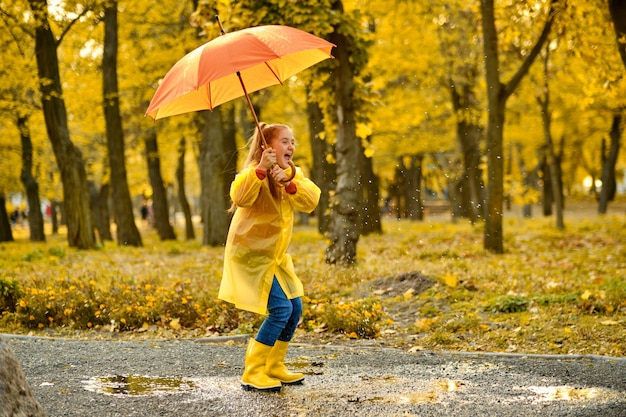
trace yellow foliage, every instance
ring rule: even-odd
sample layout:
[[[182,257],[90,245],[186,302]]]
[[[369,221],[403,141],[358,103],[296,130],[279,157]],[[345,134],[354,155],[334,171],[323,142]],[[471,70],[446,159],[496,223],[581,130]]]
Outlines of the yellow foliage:
[[[359,263],[351,268],[336,268],[322,261],[327,241],[317,233],[315,225],[297,227],[290,250],[305,288],[303,325],[298,336],[323,340],[333,337],[377,338],[381,343],[432,348],[503,351],[514,345],[520,353],[590,353],[626,356],[626,285],[623,261],[626,250],[626,225],[623,215],[623,202],[617,202],[619,215],[579,215],[566,217],[567,231],[555,230],[551,218],[509,218],[505,224],[507,254],[488,254],[482,247],[482,228],[465,222],[430,219],[420,222],[383,219],[383,234],[363,236],[359,241]],[[0,319],[0,331],[24,333],[44,328],[53,333],[75,332],[94,337],[105,331],[119,332],[126,337],[151,337],[163,331],[196,335],[253,332],[261,321],[216,299],[221,274],[223,249],[202,246],[197,242],[160,242],[154,230],[144,236],[145,247],[134,249],[109,245],[98,251],[65,250],[63,259],[56,248],[66,244],[65,235],[49,236],[46,243],[28,243],[26,234],[18,235],[18,242],[0,244],[2,277],[18,280],[20,293],[12,304],[16,311],[3,310]],[[433,282],[427,290],[386,278],[384,286],[371,288],[379,279],[397,276],[408,271],[420,271],[416,275]],[[567,335],[567,347],[559,342]]]
[[[445,277],[444,281],[446,285],[453,288],[457,286],[458,284],[458,276],[454,274],[451,274],[447,273]]]

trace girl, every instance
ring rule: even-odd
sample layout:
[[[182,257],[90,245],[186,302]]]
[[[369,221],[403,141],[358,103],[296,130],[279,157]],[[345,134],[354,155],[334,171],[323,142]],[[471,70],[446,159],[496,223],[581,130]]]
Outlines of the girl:
[[[294,179],[289,181],[286,172],[294,168],[292,162],[296,147],[292,129],[282,124],[268,125],[261,123],[249,141],[249,153],[244,167],[238,174],[231,185],[230,192],[234,214],[226,242],[223,274],[218,297],[244,310],[267,315],[255,338],[251,339],[246,352],[245,367],[241,382],[244,388],[260,390],[279,391],[283,384],[302,383],[305,375],[288,371],[283,362],[302,313],[303,285],[295,273],[291,256],[286,252],[292,237],[294,210],[311,213],[317,205],[321,190],[297,168]],[[263,140],[261,133],[267,142],[267,149],[263,149]]]

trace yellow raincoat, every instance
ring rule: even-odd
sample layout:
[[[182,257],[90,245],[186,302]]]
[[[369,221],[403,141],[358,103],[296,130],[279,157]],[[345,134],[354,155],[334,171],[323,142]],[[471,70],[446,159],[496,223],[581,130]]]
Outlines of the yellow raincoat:
[[[292,237],[294,210],[311,213],[317,205],[320,195],[320,189],[298,169],[293,180],[297,188],[296,194],[288,194],[284,188],[279,188],[279,199],[274,198],[270,193],[268,180],[259,180],[253,166],[244,169],[237,175],[230,188],[230,197],[237,207],[229,231],[225,248],[224,267],[218,298],[234,304],[237,308],[261,314],[267,314],[267,303],[274,275],[276,277],[287,297],[291,299],[304,295],[303,286],[295,271],[291,256],[286,253]]]

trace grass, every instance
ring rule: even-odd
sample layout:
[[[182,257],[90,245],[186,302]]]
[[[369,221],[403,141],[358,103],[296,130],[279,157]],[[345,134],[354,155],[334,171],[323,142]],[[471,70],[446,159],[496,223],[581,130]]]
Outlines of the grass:
[[[373,343],[416,350],[429,349],[626,356],[626,218],[623,214],[566,216],[566,231],[555,230],[552,218],[504,218],[504,254],[496,255],[482,249],[482,227],[460,222],[453,224],[446,218],[415,222],[384,219],[384,234],[361,237],[358,246],[358,264],[347,269],[324,264],[325,242],[313,227],[297,226],[290,251],[306,290],[304,318],[296,337],[300,341],[348,343]],[[254,332],[263,318],[239,311],[216,299],[221,275],[223,249],[202,246],[197,242],[160,242],[152,229],[142,229],[143,248],[119,247],[113,242],[95,251],[78,251],[67,247],[64,236],[49,236],[46,243],[29,243],[25,231],[16,230],[16,242],[0,244],[0,331],[86,338],[108,338],[193,337]]]

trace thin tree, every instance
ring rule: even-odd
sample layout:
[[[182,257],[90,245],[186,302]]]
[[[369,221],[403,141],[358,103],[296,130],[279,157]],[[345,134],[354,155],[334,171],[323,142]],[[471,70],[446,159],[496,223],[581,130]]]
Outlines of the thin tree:
[[[39,193],[39,185],[32,173],[33,165],[33,147],[28,122],[29,116],[25,114],[18,116],[17,124],[19,129],[22,147],[22,166],[20,178],[25,188],[29,207],[28,220],[31,241],[45,241],[44,224]]]
[[[6,197],[4,192],[0,189],[0,242],[7,242],[14,241],[12,233],[10,221],[9,216],[6,209]]]
[[[180,139],[179,150],[178,163],[176,171],[177,191],[178,199],[184,214],[185,222],[185,235],[187,240],[191,240],[195,239],[195,232],[193,226],[191,209],[186,195],[185,182],[185,170],[186,140],[184,136]]]
[[[496,29],[495,20],[494,0],[481,0],[482,25],[484,49],[488,103],[487,148],[487,158],[488,162],[487,175],[487,205],[484,234],[484,249],[500,254],[504,252],[503,243],[503,226],[504,178],[503,132],[505,123],[505,114],[506,102],[516,89],[538,55],[547,39],[555,18],[555,5],[558,0],[551,0],[549,12],[541,34],[525,59],[508,83],[502,83],[500,76],[500,65],[498,45],[498,33]]]
[[[621,112],[625,109],[620,109],[614,114],[610,137],[611,142],[609,154],[603,166],[603,173],[602,175],[603,185],[600,196],[599,213],[605,213],[608,205],[609,198],[611,194],[611,183],[615,186],[615,166],[617,159],[620,146],[620,139],[624,129]],[[608,0],[608,6],[615,33],[618,50],[623,63],[626,69],[626,0]]]
[[[64,206],[67,229],[67,238],[70,247],[76,247],[80,249],[93,249],[95,244],[92,214],[90,208],[88,187],[84,162],[80,151],[70,139],[66,108],[63,95],[59,72],[59,62],[57,52],[58,43],[52,32],[48,16],[48,6],[46,0],[28,0],[36,22],[35,37],[35,49],[38,69],[39,85],[46,128],[60,172],[63,185]]]
[[[174,230],[170,222],[169,215],[169,207],[166,190],[161,173],[160,158],[158,148],[157,138],[154,128],[149,128],[144,139],[149,178],[152,189],[152,205],[154,217],[154,225],[161,240],[175,240],[176,238]]]
[[[618,157],[620,145],[620,141],[623,129],[623,120],[621,112],[616,112],[613,117],[610,133],[610,141],[608,155],[603,148],[602,153],[603,160],[601,181],[602,179],[602,187],[600,193],[598,211],[599,214],[606,214],[608,207],[608,203],[614,199],[617,185],[616,182],[615,169]]]
[[[552,117],[552,112],[550,108],[549,66],[549,48],[546,48],[543,58],[543,84],[542,93],[536,97],[540,106],[544,133],[547,162],[549,172],[550,186],[552,193],[552,200],[555,204],[556,226],[559,230],[565,229],[563,212],[564,208],[561,180],[559,162],[554,146],[551,129]]]
[[[106,126],[107,145],[109,157],[111,194],[114,202],[113,206],[113,214],[117,228],[116,232],[118,245],[142,246],[142,240],[134,219],[132,202],[128,186],[125,158],[125,148],[121,117],[120,115],[117,70],[118,33],[117,0],[108,0],[105,5],[104,18],[105,33],[104,38],[103,65],[103,91],[104,97],[103,102]]]

